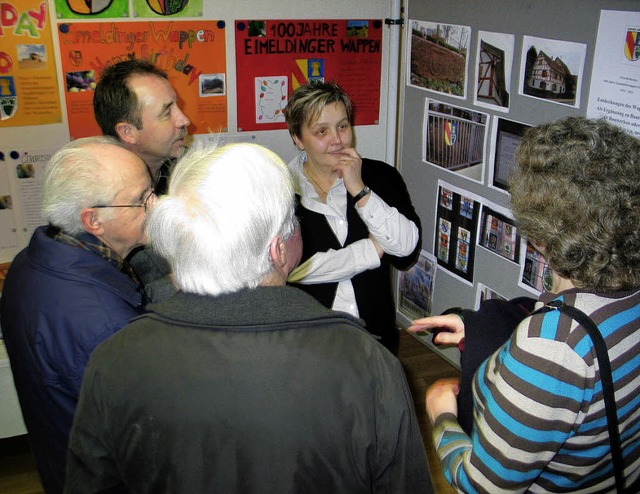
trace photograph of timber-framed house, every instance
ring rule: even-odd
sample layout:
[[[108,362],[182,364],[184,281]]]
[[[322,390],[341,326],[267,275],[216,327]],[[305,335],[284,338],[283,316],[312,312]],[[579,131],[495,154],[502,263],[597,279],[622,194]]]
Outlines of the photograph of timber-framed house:
[[[504,51],[481,39],[478,57],[478,69],[477,92],[476,96],[478,101],[483,101],[507,108],[509,107],[509,93],[506,86],[505,67],[505,55]]]
[[[586,45],[572,42],[543,39],[524,36],[520,85],[521,94],[557,103],[576,106],[580,99],[580,90],[582,74],[586,52]]]
[[[540,51],[535,58],[527,77],[525,93],[530,94],[543,93],[548,95],[553,98],[561,97],[565,99],[571,99],[575,98],[575,85],[574,78],[569,69],[559,57],[553,59],[543,51]],[[532,46],[532,57],[535,50]]]

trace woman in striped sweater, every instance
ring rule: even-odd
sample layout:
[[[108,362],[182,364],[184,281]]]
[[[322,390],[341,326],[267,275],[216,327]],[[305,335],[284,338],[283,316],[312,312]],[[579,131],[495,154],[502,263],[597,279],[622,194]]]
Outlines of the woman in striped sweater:
[[[553,289],[540,297],[539,304],[558,299],[589,314],[605,338],[613,375],[627,486],[638,482],[640,471],[640,242],[640,140],[605,122],[572,117],[530,129],[517,152],[517,169],[511,180],[512,207],[521,231],[543,252],[553,272]],[[472,493],[568,492],[597,493],[615,491],[609,439],[599,369],[592,340],[580,324],[557,311],[531,315],[521,322],[509,340],[482,364],[473,378],[474,417],[471,435],[464,434],[457,421],[456,395],[459,384],[452,380],[439,381],[427,391],[427,411],[434,426],[434,440],[447,479],[459,492]]]

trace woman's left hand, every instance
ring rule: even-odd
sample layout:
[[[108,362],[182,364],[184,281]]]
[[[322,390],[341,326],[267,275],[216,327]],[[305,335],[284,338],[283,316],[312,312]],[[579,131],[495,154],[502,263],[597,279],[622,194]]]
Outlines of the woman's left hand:
[[[459,392],[460,382],[458,378],[446,378],[438,380],[427,389],[426,396],[426,410],[432,425],[438,416],[446,412],[450,412],[457,416],[458,411],[456,398]]]

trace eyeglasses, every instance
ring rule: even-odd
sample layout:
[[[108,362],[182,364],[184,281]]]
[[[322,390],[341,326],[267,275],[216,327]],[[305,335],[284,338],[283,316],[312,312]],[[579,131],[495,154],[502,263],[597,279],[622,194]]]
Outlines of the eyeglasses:
[[[146,214],[148,210],[148,203],[151,197],[155,195],[155,190],[151,188],[149,195],[139,204],[116,205],[96,205],[91,207],[96,208],[114,208],[135,207],[143,207]]]

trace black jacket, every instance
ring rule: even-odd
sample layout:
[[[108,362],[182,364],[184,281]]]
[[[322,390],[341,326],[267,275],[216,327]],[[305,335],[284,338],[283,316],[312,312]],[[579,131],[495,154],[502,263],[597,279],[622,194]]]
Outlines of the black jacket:
[[[368,335],[353,317],[326,309],[296,288],[289,287],[256,288],[214,298],[180,293],[163,303],[150,306],[148,315],[141,316],[94,352],[87,371],[70,440],[67,493],[91,494],[116,487],[121,492],[162,493],[363,493],[433,492],[425,453],[409,390],[399,361]]]

